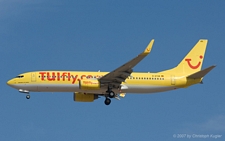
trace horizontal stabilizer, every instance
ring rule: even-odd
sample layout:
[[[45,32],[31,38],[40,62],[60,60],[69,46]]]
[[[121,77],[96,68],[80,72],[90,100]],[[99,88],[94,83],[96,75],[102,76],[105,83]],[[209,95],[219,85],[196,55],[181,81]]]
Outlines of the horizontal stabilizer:
[[[197,72],[188,76],[187,78],[198,79],[198,78],[202,78],[203,77],[215,67],[217,66],[211,66],[207,68]]]

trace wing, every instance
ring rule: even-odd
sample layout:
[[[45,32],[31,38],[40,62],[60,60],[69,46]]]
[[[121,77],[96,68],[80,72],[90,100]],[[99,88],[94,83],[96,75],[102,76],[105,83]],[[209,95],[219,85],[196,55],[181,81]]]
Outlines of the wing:
[[[122,82],[124,82],[129,75],[133,72],[133,67],[134,67],[144,58],[149,54],[152,48],[154,42],[154,38],[148,45],[145,50],[136,57],[129,61],[123,65],[107,74],[99,79],[101,85],[105,86],[109,86],[114,88],[118,88]]]

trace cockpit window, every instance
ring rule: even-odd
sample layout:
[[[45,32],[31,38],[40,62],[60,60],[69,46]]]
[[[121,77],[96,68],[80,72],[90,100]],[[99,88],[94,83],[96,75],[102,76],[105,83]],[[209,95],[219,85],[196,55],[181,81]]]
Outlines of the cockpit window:
[[[22,75],[18,75],[20,76],[16,76],[16,78],[23,78],[25,76]]]

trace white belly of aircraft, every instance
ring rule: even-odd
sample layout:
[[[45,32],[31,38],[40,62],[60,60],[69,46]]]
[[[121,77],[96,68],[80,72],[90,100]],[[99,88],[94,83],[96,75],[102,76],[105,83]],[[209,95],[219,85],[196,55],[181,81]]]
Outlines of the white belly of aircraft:
[[[104,94],[106,93],[106,89],[104,88],[97,90],[81,90],[79,87],[79,85],[73,84],[34,84],[18,84],[13,86],[16,87],[14,88],[25,90],[31,92],[78,92],[87,93],[100,94]],[[134,85],[126,85],[126,87],[122,87],[122,89],[121,90],[115,89],[112,90],[116,93],[151,93],[160,92],[177,89],[173,86],[156,86],[150,85],[146,86]]]

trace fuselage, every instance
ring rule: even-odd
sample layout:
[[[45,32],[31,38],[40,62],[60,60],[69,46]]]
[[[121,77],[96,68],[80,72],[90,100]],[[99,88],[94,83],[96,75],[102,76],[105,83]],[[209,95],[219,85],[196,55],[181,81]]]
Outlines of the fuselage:
[[[101,88],[97,90],[81,90],[79,86],[79,81],[85,79],[89,80],[98,79],[107,74],[109,72],[97,72],[63,71],[37,71],[35,72],[29,72],[21,74],[7,82],[12,87],[17,89],[21,92],[27,92],[25,91],[32,92],[78,92],[87,93],[106,94],[106,88]],[[186,87],[187,85],[186,77],[182,77],[176,76],[172,74],[154,73],[141,73],[133,72],[126,80],[126,81],[122,83],[120,89],[112,89],[116,93],[152,93],[165,91],[172,90],[179,88]]]

